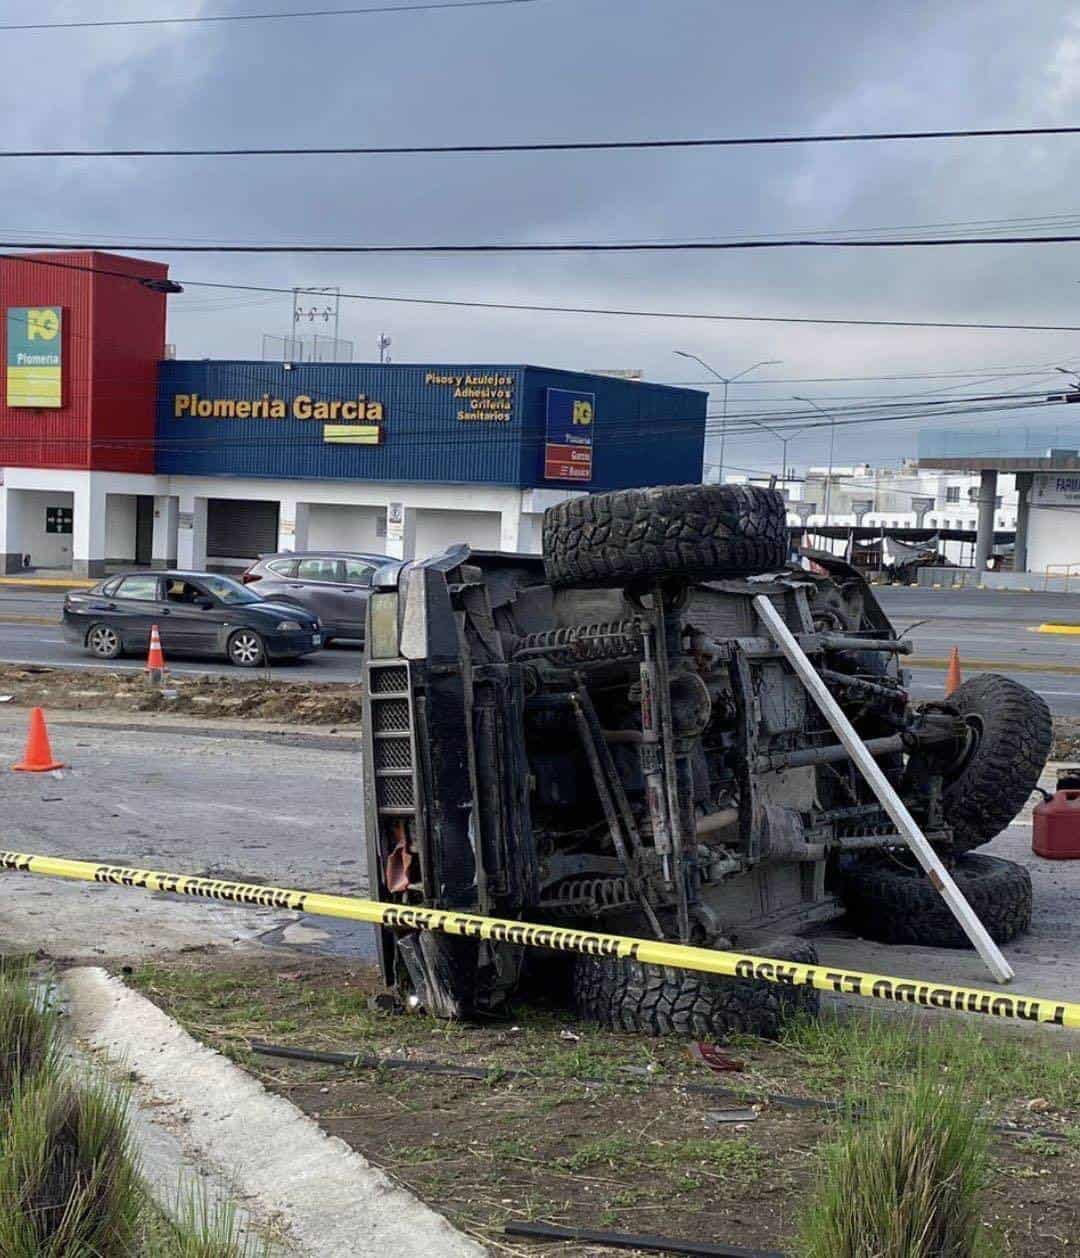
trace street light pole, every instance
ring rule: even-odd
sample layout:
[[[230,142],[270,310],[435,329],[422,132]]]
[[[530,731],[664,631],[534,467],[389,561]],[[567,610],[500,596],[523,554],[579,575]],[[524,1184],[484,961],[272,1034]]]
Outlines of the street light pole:
[[[728,390],[731,382],[738,379],[759,367],[767,365],[779,365],[782,360],[765,360],[756,363],[729,378],[722,375],[696,354],[676,349],[672,351],[677,355],[695,361],[711,374],[723,383],[722,408],[722,420],[719,465],[719,482],[723,484],[723,479],[728,403]]]
[[[830,437],[829,456],[825,496],[825,527],[829,527],[831,514],[831,484],[833,472],[836,421],[834,415],[820,406],[810,398],[796,395],[792,398],[808,404],[828,418],[830,422]]]

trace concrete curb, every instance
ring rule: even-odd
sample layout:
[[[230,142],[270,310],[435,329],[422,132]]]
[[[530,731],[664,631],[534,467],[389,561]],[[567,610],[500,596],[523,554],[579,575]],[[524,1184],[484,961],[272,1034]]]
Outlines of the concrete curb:
[[[1035,632],[1046,634],[1080,635],[1080,623],[1076,622],[1070,623],[1043,623],[1038,626]]]
[[[289,1235],[310,1258],[382,1258],[389,1253],[399,1258],[482,1258],[487,1252],[334,1136],[330,1137],[285,1099],[269,1094],[256,1080],[212,1050],[198,1043],[156,1006],[97,967],[68,970],[64,976],[75,1035],[90,1048],[118,1060],[148,1086],[173,1132],[181,1132],[185,1152],[223,1174],[254,1214],[276,1216],[286,1223]]]

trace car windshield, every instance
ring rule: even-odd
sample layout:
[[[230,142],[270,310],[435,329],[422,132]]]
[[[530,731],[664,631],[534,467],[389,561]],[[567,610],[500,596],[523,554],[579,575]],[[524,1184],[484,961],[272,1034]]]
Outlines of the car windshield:
[[[200,576],[199,581],[208,593],[225,605],[248,604],[262,601],[261,597],[240,583],[228,577],[220,576]]]

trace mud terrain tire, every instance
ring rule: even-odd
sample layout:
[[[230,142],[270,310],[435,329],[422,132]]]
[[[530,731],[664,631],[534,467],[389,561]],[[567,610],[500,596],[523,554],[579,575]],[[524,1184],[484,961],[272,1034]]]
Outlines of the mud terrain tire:
[[[789,543],[784,500],[778,492],[762,487],[739,485],[688,485],[627,490],[580,496],[548,509],[543,520],[543,549],[547,581],[554,586],[617,587],[674,576],[699,580],[758,574],[783,567],[787,560]]]
[[[1032,794],[1048,758],[1052,740],[1052,723],[1049,709],[1041,696],[1011,679],[995,674],[981,674],[964,683],[946,700],[972,727],[977,741],[955,776],[946,782],[942,800],[945,819],[953,832],[952,852],[964,853],[991,840],[1011,822]]]
[[[856,864],[842,875],[841,895],[848,912],[848,921],[862,937],[884,943],[911,944],[943,948],[970,949],[970,942],[937,890],[918,867],[903,865],[888,859]],[[959,857],[950,873],[995,942],[1007,943],[1026,931],[1031,923],[1032,887],[1028,871],[1014,862],[978,853]]]
[[[581,1018],[611,1029],[655,1035],[679,1034],[720,1038],[739,1032],[774,1039],[784,1022],[797,1015],[817,1015],[820,995],[814,988],[788,986],[762,981],[722,978],[631,961],[578,955],[573,958],[572,985],[575,1009]],[[803,940],[788,937],[754,942],[754,953],[813,965],[818,959],[813,945]]]

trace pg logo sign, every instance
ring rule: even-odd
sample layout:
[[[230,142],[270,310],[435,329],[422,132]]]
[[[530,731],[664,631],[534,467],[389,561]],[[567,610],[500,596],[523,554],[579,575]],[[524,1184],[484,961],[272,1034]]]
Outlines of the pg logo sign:
[[[593,404],[592,400],[575,399],[573,403],[572,420],[573,425],[583,427],[590,426],[593,421]]]
[[[7,361],[6,401],[9,408],[43,409],[57,409],[63,406],[63,362],[62,309],[58,307],[11,307],[6,311]]]
[[[55,308],[46,308],[42,309],[28,309],[26,313],[27,331],[27,340],[32,341],[38,341],[51,342],[56,340],[60,333],[60,311]]]

